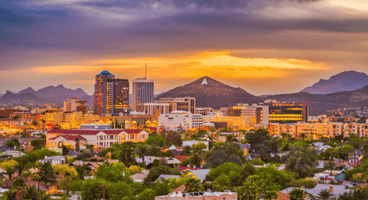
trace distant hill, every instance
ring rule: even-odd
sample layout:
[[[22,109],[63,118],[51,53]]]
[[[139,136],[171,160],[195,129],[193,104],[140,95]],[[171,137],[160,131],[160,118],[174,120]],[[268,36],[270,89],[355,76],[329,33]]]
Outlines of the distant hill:
[[[312,94],[329,94],[337,92],[347,91],[351,91],[359,89],[365,87],[368,83],[368,75],[364,73],[353,71],[347,71],[338,74],[331,77],[327,80],[322,79],[318,82],[312,86],[308,87],[301,91],[302,92],[306,92]]]
[[[196,97],[196,107],[211,107],[215,109],[219,109],[220,107],[224,107],[236,105],[238,103],[258,103],[262,101],[262,99],[251,94],[245,91],[244,89],[232,87],[206,76],[199,79],[186,85],[175,88],[167,92],[161,94],[156,97],[156,99],[162,98],[173,97]]]
[[[323,114],[327,110],[346,107],[355,106],[368,106],[368,85],[360,89],[352,91],[338,92],[330,94],[325,94],[321,95],[315,94],[311,94],[304,92],[289,94],[274,95],[267,98],[269,99],[275,99],[279,101],[286,101],[305,102],[309,103],[310,114]]]
[[[55,86],[49,86],[36,91],[33,88],[29,87],[23,90],[16,94],[12,92],[8,91],[4,95],[0,97],[0,104],[36,104],[51,103],[55,103],[61,105],[65,100],[76,97],[87,101],[89,105],[93,104],[93,96],[90,96],[81,89],[79,88],[75,90],[70,89],[66,88],[62,85]]]

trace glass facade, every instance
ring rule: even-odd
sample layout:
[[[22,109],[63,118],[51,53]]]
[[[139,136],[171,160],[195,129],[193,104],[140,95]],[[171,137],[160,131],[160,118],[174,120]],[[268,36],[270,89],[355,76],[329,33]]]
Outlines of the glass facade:
[[[307,112],[308,107],[306,103],[301,104],[291,103],[275,103],[270,105],[269,106],[269,122],[272,123],[290,123],[303,122],[307,122],[308,117]]]

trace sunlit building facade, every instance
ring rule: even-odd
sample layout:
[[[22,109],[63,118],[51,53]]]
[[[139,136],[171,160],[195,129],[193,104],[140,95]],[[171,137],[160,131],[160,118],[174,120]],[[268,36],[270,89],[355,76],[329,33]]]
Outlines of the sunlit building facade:
[[[154,102],[154,80],[149,79],[145,78],[137,78],[132,81],[133,86],[132,89],[132,93],[133,97],[132,102],[132,111],[140,112],[144,112],[144,104],[146,103],[150,103]]]
[[[169,103],[170,107],[170,112],[175,111],[183,111],[190,112],[193,114],[195,114],[196,103],[196,99],[192,97],[180,97],[176,98],[161,98],[155,102],[165,103]]]
[[[268,100],[268,101],[261,105],[269,106],[269,122],[272,123],[292,123],[303,122],[307,123],[308,121],[308,104],[306,103],[290,103],[278,102],[274,100]]]
[[[125,114],[129,113],[129,81],[126,79],[115,79],[114,75],[107,71],[104,71],[97,75],[96,76],[96,80],[94,98],[94,114],[101,115],[106,115]]]

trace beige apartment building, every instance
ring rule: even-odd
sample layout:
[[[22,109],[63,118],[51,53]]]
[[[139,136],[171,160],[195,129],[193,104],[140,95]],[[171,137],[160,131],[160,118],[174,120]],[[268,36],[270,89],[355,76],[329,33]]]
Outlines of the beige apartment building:
[[[88,114],[84,114],[81,112],[64,112],[58,111],[60,112],[55,112],[45,113],[45,119],[46,123],[51,124],[59,124],[63,129],[67,129],[78,128],[82,124],[86,124],[95,123],[99,121],[99,117],[100,116],[87,113]]]
[[[368,124],[362,124],[350,123],[352,124],[336,123],[331,122],[329,123],[305,123],[299,122],[296,124],[275,124],[271,123],[268,128],[270,134],[278,136],[283,133],[287,133],[293,135],[293,137],[301,137],[303,133],[307,137],[311,137],[315,139],[322,136],[325,137],[334,137],[339,135],[343,135],[344,137],[348,137],[352,134],[356,134],[362,137],[368,137]]]

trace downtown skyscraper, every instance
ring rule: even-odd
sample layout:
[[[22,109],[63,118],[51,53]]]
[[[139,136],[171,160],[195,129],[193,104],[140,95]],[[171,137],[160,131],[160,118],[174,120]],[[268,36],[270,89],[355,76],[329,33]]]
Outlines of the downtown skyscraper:
[[[116,79],[114,75],[107,71],[104,71],[97,75],[96,76],[96,80],[94,98],[94,114],[101,115],[113,115],[122,113],[125,114],[129,113],[129,81],[126,79]]]
[[[132,110],[133,111],[140,112],[144,112],[144,104],[147,103],[152,103],[154,100],[154,80],[150,79],[147,79],[147,66],[146,64],[145,73],[145,78],[139,78],[135,79],[132,81],[133,85],[132,91],[133,90]]]

